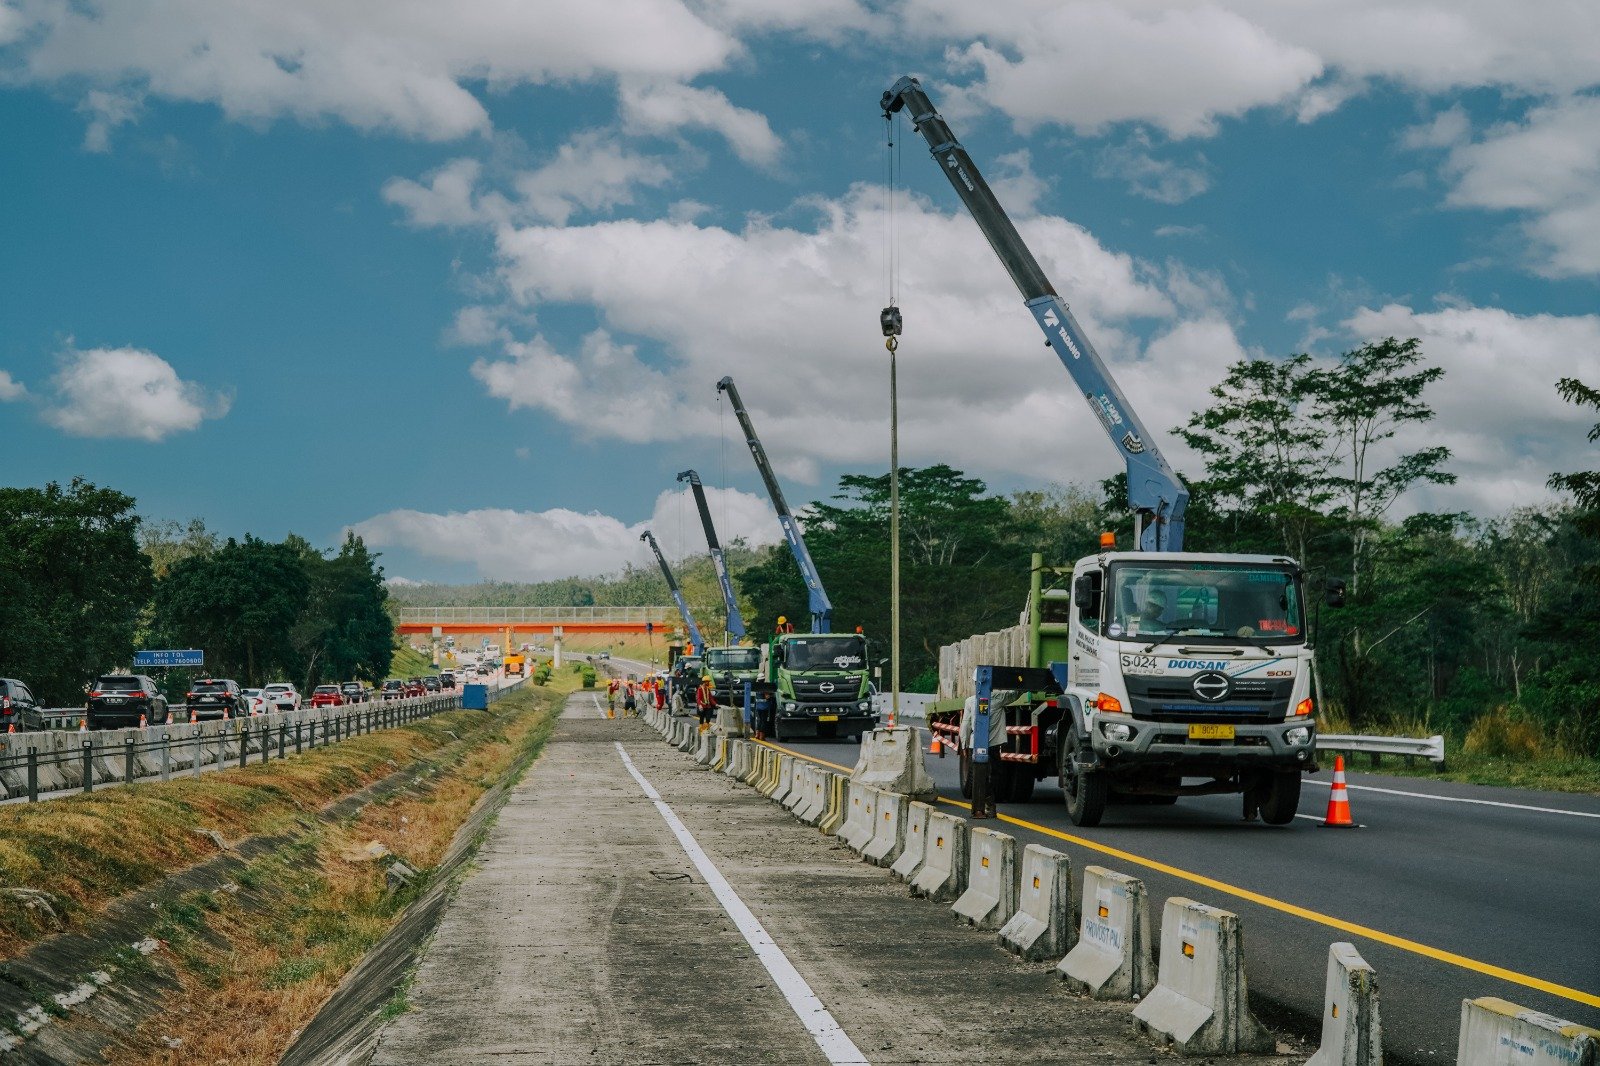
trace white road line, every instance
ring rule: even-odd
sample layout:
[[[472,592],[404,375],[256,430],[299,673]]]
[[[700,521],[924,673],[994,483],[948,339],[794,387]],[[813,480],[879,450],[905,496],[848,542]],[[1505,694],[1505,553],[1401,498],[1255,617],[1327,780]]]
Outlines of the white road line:
[[[1543,813],[1547,813],[1594,819],[1600,819],[1600,813],[1577,811],[1463,797],[1442,796],[1363,785],[1349,784],[1348,789],[1352,791],[1372,792],[1415,799],[1471,804]],[[1307,778],[1307,783],[1331,788],[1331,782]]]
[[[707,884],[769,973],[791,1007],[830,1063],[842,1066],[867,1066],[868,1060],[852,1041],[701,848],[683,823],[636,767],[619,741],[615,746],[625,767],[657,809]]]
[[[597,693],[591,693],[591,696],[597,717],[602,718],[606,717],[605,712],[600,703]]]

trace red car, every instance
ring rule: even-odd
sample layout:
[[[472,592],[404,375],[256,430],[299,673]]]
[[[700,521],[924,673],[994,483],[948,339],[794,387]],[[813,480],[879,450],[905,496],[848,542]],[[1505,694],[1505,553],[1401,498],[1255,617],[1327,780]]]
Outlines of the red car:
[[[426,694],[426,687],[422,678],[417,677],[407,679],[405,690],[406,697],[419,697]]]
[[[327,706],[342,706],[345,702],[338,685],[320,685],[315,688],[310,702],[313,708]]]

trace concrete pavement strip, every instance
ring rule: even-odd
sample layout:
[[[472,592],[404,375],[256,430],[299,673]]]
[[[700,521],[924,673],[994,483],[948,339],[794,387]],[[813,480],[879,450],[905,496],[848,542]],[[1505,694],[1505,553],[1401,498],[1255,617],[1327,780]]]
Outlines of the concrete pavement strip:
[[[387,1023],[371,1061],[379,1066],[445,1063],[1066,1063],[1149,1062],[1160,1052],[1134,1029],[1129,1005],[1088,1001],[1065,993],[1049,964],[1024,964],[997,950],[992,937],[958,926],[946,907],[908,898],[904,887],[756,793],[665,745],[641,719],[597,719],[590,693],[575,694],[544,753],[512,792],[424,954],[407,996],[411,1009]],[[841,1040],[824,1040],[829,1015]],[[1244,1062],[1300,1061],[1282,1058],[1244,1058]]]

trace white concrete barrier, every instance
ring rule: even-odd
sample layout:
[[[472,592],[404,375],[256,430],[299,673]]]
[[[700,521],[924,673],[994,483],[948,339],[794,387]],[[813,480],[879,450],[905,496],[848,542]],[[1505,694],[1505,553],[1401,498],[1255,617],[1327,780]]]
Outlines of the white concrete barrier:
[[[933,809],[930,805],[912,800],[907,806],[902,837],[902,851],[891,867],[891,875],[902,882],[910,883],[925,861],[928,825]]]
[[[1015,837],[977,826],[969,826],[967,835],[968,857],[966,890],[952,906],[952,911],[962,920],[981,929],[998,930],[1015,914],[1017,905],[1017,848]]]
[[[758,785],[759,790],[769,798],[773,797],[781,783],[781,773],[783,754],[773,749],[764,749],[766,753],[766,760],[765,769]]]
[[[849,780],[847,784],[846,819],[836,835],[838,839],[859,854],[872,838],[878,798],[881,794],[880,790]]]
[[[714,736],[714,755],[710,767],[715,772],[725,772],[731,755],[728,746],[728,738],[720,736]]]
[[[1271,1051],[1275,1043],[1249,1011],[1243,958],[1242,931],[1236,914],[1179,897],[1168,898],[1163,913],[1157,984],[1132,1013],[1141,1030],[1172,1043],[1184,1054],[1235,1054]]]
[[[1151,947],[1148,899],[1143,881],[1096,866],[1085,867],[1078,941],[1056,968],[1070,990],[1106,1000],[1129,1000],[1146,996],[1155,983],[1155,967]]]
[[[1072,871],[1069,857],[1065,853],[1030,843],[1023,850],[1017,912],[998,932],[998,942],[1007,950],[1029,961],[1061,958],[1070,948],[1074,932],[1072,897]]]
[[[830,835],[837,835],[843,825],[848,813],[850,789],[848,777],[831,771],[826,771],[823,775],[826,796],[825,805],[817,820],[816,825],[820,832]]]
[[[791,809],[796,818],[807,824],[815,824],[816,818],[820,813],[824,794],[820,780],[821,768],[806,763],[799,770],[800,782],[799,794]]]
[[[698,724],[693,722],[687,722],[682,740],[678,745],[678,750],[688,753],[694,752],[698,746],[699,737]]]
[[[808,794],[808,776],[811,766],[799,757],[791,757],[791,777],[788,790],[782,793],[781,797],[776,797],[781,806],[797,815],[802,804]]]
[[[776,783],[768,797],[781,806],[794,789],[796,778],[797,760],[793,755],[780,755]]]
[[[727,759],[723,768],[724,774],[735,779],[739,776],[744,750],[746,746],[745,742],[736,740],[725,740],[727,752]]]
[[[821,822],[826,813],[828,804],[830,772],[821,767],[811,767],[809,777],[809,794],[802,807],[801,820],[807,824],[820,827]]]
[[[718,704],[715,716],[715,728],[725,736],[734,737],[743,737],[747,735],[746,725],[743,718],[742,708],[734,706]]]
[[[930,809],[927,826],[924,861],[910,882],[911,895],[942,903],[954,901],[963,895],[967,886],[969,838],[966,820]]]
[[[1600,1031],[1491,997],[1476,998],[1462,1003],[1457,1060],[1458,1066],[1595,1066],[1600,1062]]]
[[[698,764],[710,766],[715,756],[714,737],[708,732],[700,735],[695,759]]]
[[[918,798],[932,798],[936,793],[936,788],[924,764],[916,728],[898,727],[894,729],[873,729],[861,737],[861,751],[856,765],[851,775],[852,781],[893,793]]]
[[[874,865],[882,867],[892,866],[899,857],[905,845],[905,830],[908,806],[911,801],[905,796],[879,790],[877,798],[872,835],[862,851],[862,857]]]
[[[1374,970],[1350,943],[1333,943],[1329,948],[1320,1047],[1306,1066],[1382,1066],[1382,1050],[1377,978]]]

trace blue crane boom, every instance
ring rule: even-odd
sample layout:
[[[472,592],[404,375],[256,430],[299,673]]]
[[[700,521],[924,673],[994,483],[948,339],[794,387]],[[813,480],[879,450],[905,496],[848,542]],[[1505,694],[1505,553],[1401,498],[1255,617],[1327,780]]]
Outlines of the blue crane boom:
[[[701,480],[695,470],[691,469],[678,473],[675,480],[689,482],[704,529],[710,553],[725,603],[727,632],[736,640],[746,636],[746,628],[737,604],[723,550],[719,542]]]
[[[1138,547],[1150,551],[1181,551],[1188,493],[1160,452],[1091,343],[1025,243],[984,178],[914,77],[902,77],[881,97],[880,106],[886,116],[904,109],[1021,293],[1038,324],[1126,463],[1129,504],[1135,515]]]
[[[705,642],[674,576],[652,532],[647,530],[640,535],[640,540],[648,542],[655,555],[672,597],[688,630],[693,654],[703,655],[705,647]]]
[[[831,632],[831,603],[806,545],[797,521],[788,506],[731,376],[726,376],[718,382],[718,390],[727,393],[754,460],[775,510],[788,545],[801,573],[807,589],[812,633]]]

